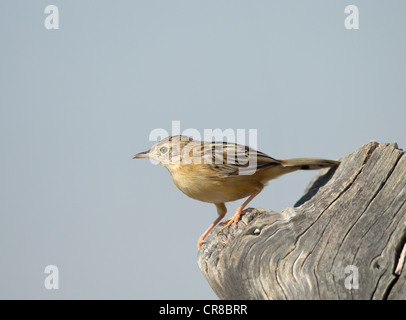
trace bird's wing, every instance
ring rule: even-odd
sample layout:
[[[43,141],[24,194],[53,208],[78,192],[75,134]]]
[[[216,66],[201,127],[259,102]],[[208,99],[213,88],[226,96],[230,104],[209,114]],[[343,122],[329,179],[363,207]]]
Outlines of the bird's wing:
[[[271,166],[282,164],[277,160],[263,153],[242,145],[224,142],[213,142],[211,143],[204,143],[204,154],[205,164],[209,160],[211,160],[210,168],[220,174],[225,176],[247,174],[252,174],[259,170],[263,170]]]

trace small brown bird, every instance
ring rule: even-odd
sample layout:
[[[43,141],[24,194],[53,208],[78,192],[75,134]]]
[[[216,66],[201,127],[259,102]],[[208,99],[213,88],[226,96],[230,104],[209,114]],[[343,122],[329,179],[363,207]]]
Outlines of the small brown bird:
[[[147,158],[155,160],[168,169],[176,186],[185,194],[194,199],[215,204],[219,216],[198,239],[197,248],[200,248],[209,232],[222,220],[227,211],[225,203],[248,197],[246,201],[238,208],[233,216],[225,221],[226,224],[221,231],[229,227],[232,223],[236,224],[245,212],[244,208],[260,193],[268,181],[284,174],[299,170],[312,170],[330,167],[339,166],[339,161],[311,158],[304,158],[277,160],[263,153],[241,145],[225,142],[212,142],[198,141],[186,136],[180,135],[176,136],[170,136],[158,142],[148,151],[136,154],[132,159]]]

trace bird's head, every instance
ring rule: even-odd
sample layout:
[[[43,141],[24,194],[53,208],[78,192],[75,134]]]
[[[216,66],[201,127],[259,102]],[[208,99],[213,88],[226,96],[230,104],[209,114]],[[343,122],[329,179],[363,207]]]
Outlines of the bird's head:
[[[154,162],[157,162],[162,165],[168,168],[171,164],[179,164],[181,160],[181,156],[184,145],[185,146],[190,142],[194,140],[188,136],[180,135],[176,136],[170,136],[163,139],[150,148],[150,150],[136,154],[132,159],[148,158]]]

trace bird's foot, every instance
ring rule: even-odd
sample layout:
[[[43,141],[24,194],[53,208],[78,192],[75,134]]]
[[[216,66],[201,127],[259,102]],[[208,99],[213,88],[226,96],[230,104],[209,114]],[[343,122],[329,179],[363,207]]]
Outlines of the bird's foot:
[[[223,222],[227,224],[221,229],[219,233],[221,233],[222,232],[232,224],[234,223],[235,227],[238,228],[237,224],[241,217],[243,215],[255,209],[251,208],[248,208],[244,210],[243,211],[241,207],[239,207],[236,211],[234,215],[230,218],[225,220],[225,221]]]

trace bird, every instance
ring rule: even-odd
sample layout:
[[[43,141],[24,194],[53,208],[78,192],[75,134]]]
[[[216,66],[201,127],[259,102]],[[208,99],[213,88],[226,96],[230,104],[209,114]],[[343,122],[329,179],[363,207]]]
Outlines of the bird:
[[[164,138],[155,144],[147,151],[136,154],[132,159],[148,158],[168,169],[174,182],[178,189],[191,198],[201,201],[214,204],[217,209],[218,216],[202,235],[198,238],[197,245],[198,250],[205,242],[205,238],[216,225],[225,217],[227,210],[225,203],[242,199],[248,197],[237,209],[232,217],[224,221],[224,225],[219,233],[234,224],[237,228],[237,223],[243,214],[247,213],[250,209],[244,209],[263,189],[268,181],[285,174],[299,170],[315,170],[325,168],[335,167],[339,165],[339,161],[315,158],[299,158],[278,160],[247,146],[229,142],[214,141],[210,142],[195,140],[191,137],[183,135],[176,135]]]

